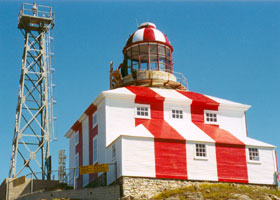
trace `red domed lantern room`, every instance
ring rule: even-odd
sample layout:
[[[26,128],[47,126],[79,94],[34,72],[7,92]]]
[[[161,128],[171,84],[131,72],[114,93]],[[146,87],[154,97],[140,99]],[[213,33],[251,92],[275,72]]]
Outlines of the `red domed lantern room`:
[[[111,62],[110,85],[111,89],[131,85],[137,85],[151,87],[155,87],[176,89],[185,90],[187,89],[186,84],[187,86],[186,78],[180,73],[173,72],[173,65],[172,56],[173,48],[170,43],[165,34],[157,29],[155,24],[148,22],[146,22],[141,24],[135,32],[129,37],[123,50],[124,59],[116,71],[113,71],[112,63]]]

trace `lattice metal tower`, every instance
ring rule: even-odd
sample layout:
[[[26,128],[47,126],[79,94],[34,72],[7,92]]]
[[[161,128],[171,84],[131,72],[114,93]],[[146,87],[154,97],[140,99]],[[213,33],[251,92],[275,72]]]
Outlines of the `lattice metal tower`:
[[[54,25],[54,14],[51,7],[32,4],[24,3],[20,11],[18,19],[18,27],[24,36],[25,40],[22,62],[22,67],[20,79],[18,101],[16,111],[16,117],[9,172],[9,177],[17,177],[21,174],[27,175],[29,171],[37,180],[41,175],[43,179],[50,179],[51,175],[51,167],[50,142],[53,135],[53,101],[53,92],[52,73],[54,70],[51,65],[51,58],[52,54],[50,46],[50,31]]]

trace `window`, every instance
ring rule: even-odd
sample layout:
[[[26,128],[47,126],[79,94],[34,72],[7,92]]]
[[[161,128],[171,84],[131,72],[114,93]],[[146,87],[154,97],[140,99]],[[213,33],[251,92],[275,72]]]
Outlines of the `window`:
[[[79,154],[76,154],[75,159],[75,178],[78,178],[79,176]]]
[[[150,117],[150,106],[148,105],[140,104],[136,104],[135,117],[140,118],[144,118],[149,119]]]
[[[95,114],[97,113],[93,114],[92,119],[92,127],[95,127],[97,124],[97,114]]]
[[[212,124],[217,124],[217,112],[215,111],[205,111],[204,119],[205,123]]]
[[[96,163],[98,158],[97,157],[97,138],[96,136],[93,140],[93,164]]]
[[[204,144],[195,144],[195,157],[202,158],[206,158],[207,154],[206,153],[206,145]]]
[[[75,144],[76,146],[79,142],[79,132],[78,130],[75,134]]]
[[[257,148],[249,148],[249,160],[252,161],[259,161],[259,153]]]
[[[175,119],[183,119],[183,111],[181,110],[176,109],[172,109],[172,118]]]
[[[112,146],[112,158],[115,158],[116,156],[116,148],[114,143]]]

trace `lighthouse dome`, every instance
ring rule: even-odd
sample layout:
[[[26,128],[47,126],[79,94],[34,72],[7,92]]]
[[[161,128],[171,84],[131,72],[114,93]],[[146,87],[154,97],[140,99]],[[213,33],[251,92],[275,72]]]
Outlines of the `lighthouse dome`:
[[[173,49],[168,39],[165,34],[160,31],[161,30],[156,29],[156,25],[150,22],[144,22],[146,23],[142,23],[135,32],[131,35],[127,41],[126,45],[124,49],[125,49],[132,45],[136,43],[151,42],[161,43],[166,45],[169,46],[172,51],[173,51]]]

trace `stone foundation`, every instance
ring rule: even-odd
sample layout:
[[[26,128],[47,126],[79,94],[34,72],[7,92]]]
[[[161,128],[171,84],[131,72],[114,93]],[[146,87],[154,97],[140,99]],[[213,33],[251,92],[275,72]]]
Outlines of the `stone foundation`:
[[[121,196],[125,199],[149,199],[154,196],[166,190],[170,190],[178,188],[180,188],[193,185],[198,188],[200,184],[210,183],[216,184],[218,183],[223,184],[225,184],[221,182],[217,182],[195,181],[186,180],[166,179],[150,178],[136,177],[122,177],[118,180],[118,184],[120,184],[121,190]],[[247,185],[258,188],[275,188],[275,186],[273,185],[262,185],[244,184],[230,183],[235,186],[242,185]],[[131,197],[132,198],[127,198],[127,197]]]
[[[175,189],[181,187],[183,187],[191,185],[198,184],[198,182],[193,182],[185,180],[162,179],[151,178],[133,177],[132,177],[121,177],[119,181],[120,186],[121,184],[122,196],[124,197],[128,197],[130,196],[136,199],[148,199],[161,192],[165,190]]]

